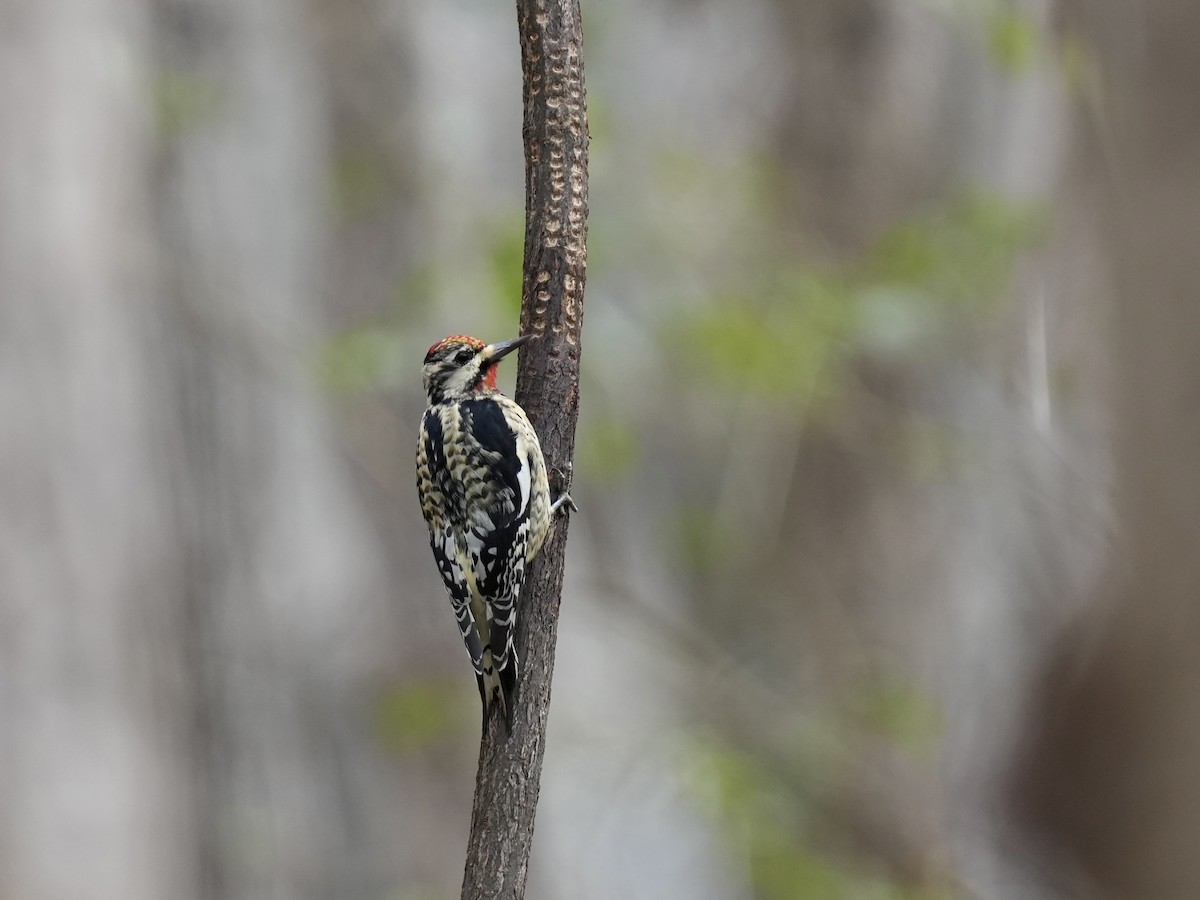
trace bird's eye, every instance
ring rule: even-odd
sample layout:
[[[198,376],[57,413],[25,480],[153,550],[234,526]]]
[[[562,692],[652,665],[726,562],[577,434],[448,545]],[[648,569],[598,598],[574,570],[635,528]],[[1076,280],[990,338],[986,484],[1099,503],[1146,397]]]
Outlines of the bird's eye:
[[[457,352],[454,357],[454,361],[459,364],[464,364],[474,356],[474,352],[468,349],[464,349]]]

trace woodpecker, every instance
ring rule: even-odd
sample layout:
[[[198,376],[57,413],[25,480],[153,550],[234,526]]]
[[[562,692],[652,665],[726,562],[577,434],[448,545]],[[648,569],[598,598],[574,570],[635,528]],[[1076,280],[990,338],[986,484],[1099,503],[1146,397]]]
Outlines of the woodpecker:
[[[418,495],[429,531],[432,550],[475,672],[483,707],[484,728],[491,703],[500,702],[507,730],[511,732],[518,668],[513,642],[519,596],[527,564],[537,555],[546,537],[553,513],[565,502],[573,506],[567,493],[551,504],[545,463],[536,433],[522,408],[496,389],[496,374],[499,360],[529,340],[529,335],[494,344],[457,334],[431,345],[423,362],[423,382],[429,404],[422,419],[416,457]]]

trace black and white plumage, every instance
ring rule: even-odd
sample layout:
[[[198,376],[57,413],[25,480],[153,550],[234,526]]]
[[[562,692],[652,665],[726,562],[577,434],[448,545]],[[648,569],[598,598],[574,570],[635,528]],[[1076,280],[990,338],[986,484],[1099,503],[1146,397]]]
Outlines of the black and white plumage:
[[[451,336],[431,346],[424,360],[423,379],[429,404],[422,419],[417,454],[417,482],[420,504],[429,529],[432,550],[477,677],[485,722],[490,704],[498,699],[510,730],[519,666],[513,644],[518,600],[527,564],[536,556],[546,538],[552,513],[546,469],[538,438],[522,408],[496,390],[495,378],[498,361],[526,341],[527,337],[490,345],[466,336]]]

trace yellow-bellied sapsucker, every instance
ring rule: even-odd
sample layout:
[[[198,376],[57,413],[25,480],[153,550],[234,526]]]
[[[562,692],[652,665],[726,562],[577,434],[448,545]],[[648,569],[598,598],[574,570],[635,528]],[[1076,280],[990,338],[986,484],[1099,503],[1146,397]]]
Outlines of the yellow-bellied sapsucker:
[[[550,502],[546,468],[538,438],[523,409],[496,389],[496,370],[500,359],[527,341],[529,336],[489,345],[473,337],[458,335],[443,339],[429,348],[423,364],[423,380],[429,404],[422,419],[417,454],[417,484],[422,510],[430,532],[432,550],[475,672],[483,705],[484,727],[491,702],[500,701],[507,728],[511,730],[518,666],[513,641],[518,599],[527,565],[537,554],[548,532],[551,515],[569,496]]]

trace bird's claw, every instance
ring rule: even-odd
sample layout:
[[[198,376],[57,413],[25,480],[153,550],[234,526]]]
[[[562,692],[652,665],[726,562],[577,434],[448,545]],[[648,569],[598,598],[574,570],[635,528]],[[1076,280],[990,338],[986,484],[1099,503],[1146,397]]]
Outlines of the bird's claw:
[[[561,496],[552,503],[550,509],[552,517],[561,507],[565,506],[572,512],[578,513],[579,509],[568,492],[564,492]]]
[[[551,471],[564,486],[561,495],[551,504],[550,511],[552,517],[559,509],[565,505],[570,511],[578,514],[579,510],[569,493],[573,474],[573,464],[568,460],[565,471],[555,468]]]

